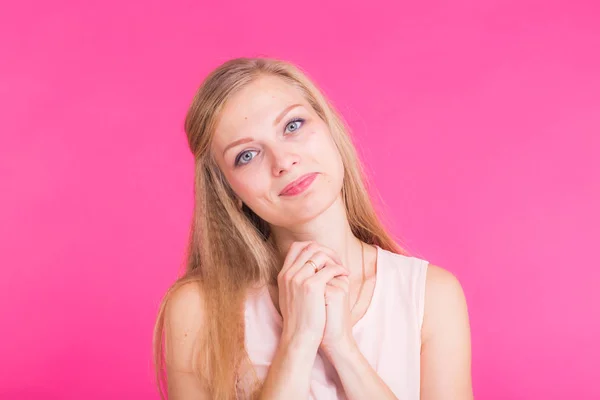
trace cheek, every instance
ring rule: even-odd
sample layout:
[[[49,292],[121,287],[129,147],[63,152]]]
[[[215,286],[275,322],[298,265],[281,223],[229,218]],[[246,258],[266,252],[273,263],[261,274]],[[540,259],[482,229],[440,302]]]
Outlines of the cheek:
[[[263,173],[250,168],[246,171],[241,171],[230,178],[229,182],[234,192],[247,204],[252,204],[256,198],[263,197],[268,189],[269,185],[268,177],[265,177]]]
[[[317,127],[312,130],[306,135],[306,141],[307,147],[312,154],[316,154],[323,155],[331,153],[335,146],[331,139],[329,134],[325,127]]]
[[[311,154],[317,155],[320,163],[328,165],[332,165],[341,163],[341,156],[330,134],[326,130],[323,132],[313,132],[312,135],[310,148]]]
[[[344,166],[342,157],[340,152],[332,138],[328,135],[327,144],[326,148],[327,154],[327,163],[328,167],[331,171],[332,177],[337,183],[341,183],[343,181],[344,173]]]

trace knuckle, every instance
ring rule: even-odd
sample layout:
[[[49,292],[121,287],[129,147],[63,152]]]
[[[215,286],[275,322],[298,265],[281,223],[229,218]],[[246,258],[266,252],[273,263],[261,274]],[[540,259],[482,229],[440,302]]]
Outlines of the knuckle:
[[[306,281],[302,283],[302,289],[304,293],[309,294],[314,292],[317,286],[307,281]]]
[[[290,255],[298,252],[302,247],[301,242],[293,242],[290,247],[288,251],[288,255]]]
[[[314,254],[315,256],[321,259],[328,259],[327,255],[323,251],[319,249],[320,250],[316,250]]]
[[[278,273],[277,278],[278,283],[280,283],[280,284],[285,281],[286,276],[286,272],[287,271],[283,270]]]
[[[304,247],[300,250],[299,255],[304,255],[308,253],[309,251],[310,253],[310,245]]]
[[[288,272],[284,272],[286,273],[281,274],[280,278],[282,282],[286,282],[284,283],[290,282],[290,280],[294,277]]]
[[[309,250],[313,251],[319,248],[319,246],[316,242],[312,241],[311,240],[306,248],[308,250]]]
[[[298,275],[296,275],[294,276],[289,278],[289,281],[295,286],[302,286],[305,284],[305,280],[304,283]]]
[[[301,248],[305,246],[306,244],[306,242],[296,241],[297,242],[293,242],[291,246],[295,249]]]

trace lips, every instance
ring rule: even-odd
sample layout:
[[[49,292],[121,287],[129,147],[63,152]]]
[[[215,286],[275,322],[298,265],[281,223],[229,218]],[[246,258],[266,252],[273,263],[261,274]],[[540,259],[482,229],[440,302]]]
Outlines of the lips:
[[[310,173],[303,175],[289,184],[281,191],[280,195],[285,195],[292,194],[300,189],[308,183],[312,181],[317,174],[318,173]]]

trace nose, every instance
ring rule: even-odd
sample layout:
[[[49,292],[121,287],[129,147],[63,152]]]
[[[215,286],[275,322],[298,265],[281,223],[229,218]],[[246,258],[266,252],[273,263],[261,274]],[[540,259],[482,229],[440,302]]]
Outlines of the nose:
[[[272,150],[272,155],[273,159],[272,170],[274,176],[280,176],[290,171],[299,161],[299,156],[288,148],[280,148]]]

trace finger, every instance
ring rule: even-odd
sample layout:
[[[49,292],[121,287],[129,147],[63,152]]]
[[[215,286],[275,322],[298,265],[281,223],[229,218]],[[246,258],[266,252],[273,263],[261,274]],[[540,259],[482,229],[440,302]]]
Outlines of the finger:
[[[309,241],[305,241],[303,242],[293,242],[289,249],[287,254],[283,265],[279,275],[280,276],[284,274],[290,270],[295,264],[295,262],[299,255],[310,245],[315,242]]]
[[[340,281],[345,284],[345,285],[349,287],[350,283],[350,280],[349,275],[344,275],[346,276],[340,276],[335,278],[335,279]]]
[[[331,301],[342,300],[349,301],[349,297],[347,291],[343,288],[328,284],[327,284],[324,292],[326,305],[330,304]]]
[[[318,251],[310,256],[310,261],[314,262],[309,264],[308,259],[301,267],[292,278],[297,282],[302,282],[307,279],[313,276],[317,273],[324,268],[328,266],[341,266],[333,260],[326,254],[320,251]]]
[[[338,264],[333,264],[331,265],[327,265],[322,269],[315,274],[314,276],[307,278],[307,281],[317,283],[324,286],[334,277],[347,274],[347,272],[345,268]]]
[[[348,287],[348,283],[343,280],[344,276],[338,276],[331,279],[331,280],[327,282],[327,285],[330,286],[337,287],[343,289],[347,289]]]
[[[313,241],[311,241],[309,245],[305,247],[303,251],[299,253],[296,261],[298,262],[302,261],[303,264],[307,259],[302,258],[307,254],[314,253],[320,251],[328,255],[338,264],[342,265],[342,262],[339,256],[334,251],[329,248],[318,243]]]
[[[299,251],[296,257],[291,262],[291,264],[288,269],[288,276],[294,276],[297,271],[306,263],[317,250],[319,246],[315,242],[311,241]]]
[[[321,245],[317,243],[318,249],[318,250],[322,251],[327,254],[338,264],[343,265],[341,259],[337,253],[328,247]]]
[[[327,287],[330,287],[338,289],[345,293],[347,296],[349,293],[349,284],[343,279],[341,278],[345,278],[343,276],[339,276],[332,279],[328,282],[327,283]]]
[[[313,262],[317,267],[313,266],[313,271],[315,267],[319,269],[324,266],[326,260],[331,260],[331,258],[324,253],[325,252],[320,251],[320,246],[314,243],[305,248],[298,256],[294,264],[290,269],[291,272],[293,270],[298,271],[306,266],[306,264],[309,260]]]
[[[325,265],[336,264],[340,265],[327,254],[319,250],[308,256],[305,262],[302,257],[303,264],[303,268],[305,267],[312,266],[314,271],[315,267],[318,270],[322,269]],[[313,263],[309,263],[310,260]]]

